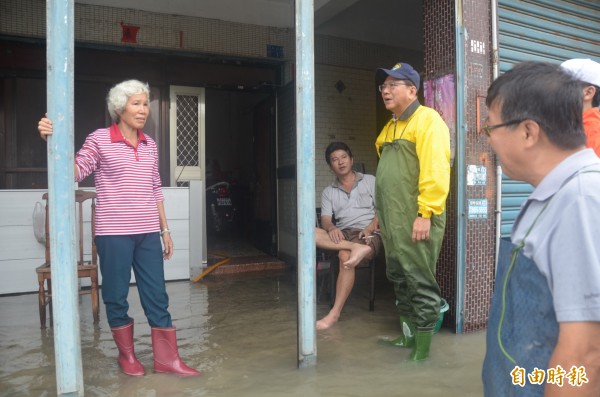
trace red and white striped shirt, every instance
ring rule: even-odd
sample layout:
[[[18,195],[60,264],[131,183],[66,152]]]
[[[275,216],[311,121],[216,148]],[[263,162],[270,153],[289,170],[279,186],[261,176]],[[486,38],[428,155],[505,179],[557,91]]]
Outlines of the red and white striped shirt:
[[[138,129],[138,144],[136,149],[124,139],[117,125],[113,124],[110,128],[98,129],[89,135],[74,159],[79,171],[78,183],[94,172],[97,197],[96,214],[96,235],[124,235],[148,233],[160,231],[160,226],[157,203],[164,200],[158,166],[158,155],[156,143]]]

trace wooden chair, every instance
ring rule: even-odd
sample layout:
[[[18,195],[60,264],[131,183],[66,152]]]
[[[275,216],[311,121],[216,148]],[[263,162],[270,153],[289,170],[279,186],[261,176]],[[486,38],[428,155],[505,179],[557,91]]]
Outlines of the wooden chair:
[[[77,217],[78,227],[78,247],[77,274],[78,278],[90,278],[92,285],[88,288],[79,288],[79,295],[87,294],[91,295],[91,299],[94,323],[99,323],[99,304],[98,281],[97,253],[94,240],[95,234],[95,208],[96,192],[77,190],[75,192],[75,199],[78,209]],[[49,221],[48,194],[46,193],[41,197],[46,201],[45,252],[45,263],[36,268],[39,287],[39,312],[41,328],[46,328],[46,307],[49,306],[50,326],[52,326],[52,291],[50,257],[50,242]],[[91,260],[87,261],[84,260],[84,231],[83,208],[84,204],[87,200],[91,200]]]
[[[330,251],[317,248],[317,273],[322,277],[318,293],[318,299],[319,301],[325,285],[325,280],[329,279],[329,291],[330,305],[333,306],[335,301],[337,277],[339,272],[339,259],[336,251]],[[369,260],[363,260],[357,267],[357,269],[369,269],[369,311],[374,311],[375,293],[375,272],[376,258]],[[320,222],[321,208],[316,208],[316,217],[317,227],[320,227]]]

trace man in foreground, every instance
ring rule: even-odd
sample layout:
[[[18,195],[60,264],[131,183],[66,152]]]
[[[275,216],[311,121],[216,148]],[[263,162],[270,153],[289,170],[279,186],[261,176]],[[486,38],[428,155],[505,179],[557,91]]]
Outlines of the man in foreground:
[[[484,396],[600,396],[600,246],[597,241],[600,231],[600,161],[591,149],[584,148],[586,141],[581,118],[582,107],[581,84],[558,66],[539,62],[526,62],[518,65],[495,80],[488,90],[486,102],[489,111],[486,124],[482,129],[508,177],[532,184],[536,188],[523,205],[513,227],[510,240],[502,240],[487,331],[487,350],[483,368]]]

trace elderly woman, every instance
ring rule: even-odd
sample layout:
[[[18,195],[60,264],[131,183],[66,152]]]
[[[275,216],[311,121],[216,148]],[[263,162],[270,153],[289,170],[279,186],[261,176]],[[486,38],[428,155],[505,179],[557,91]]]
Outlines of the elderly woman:
[[[133,344],[133,319],[128,316],[128,297],[131,268],[134,272],[141,303],[151,328],[152,347],[154,355],[154,370],[187,376],[201,373],[183,364],[178,353],[176,334],[168,308],[168,297],[165,286],[163,260],[170,259],[173,253],[173,243],[169,230],[164,208],[158,164],[158,155],[156,143],[141,131],[149,116],[149,85],[136,80],[127,80],[110,89],[107,99],[108,110],[114,122],[110,127],[98,129],[89,135],[75,157],[75,179],[79,182],[94,172],[97,197],[95,241],[100,259],[100,268],[102,276],[102,296],[112,334],[119,351],[118,361],[124,373],[134,376],[144,376],[144,368],[135,356]],[[43,117],[37,127],[43,139],[52,133],[52,121]]]

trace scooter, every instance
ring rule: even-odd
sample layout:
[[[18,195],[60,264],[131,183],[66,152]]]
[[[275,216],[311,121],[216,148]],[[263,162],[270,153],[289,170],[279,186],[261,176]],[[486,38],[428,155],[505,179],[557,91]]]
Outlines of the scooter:
[[[211,231],[218,234],[231,231],[232,224],[235,216],[236,211],[232,203],[230,186],[228,182],[222,181],[209,186],[206,190],[207,210],[207,228]]]

